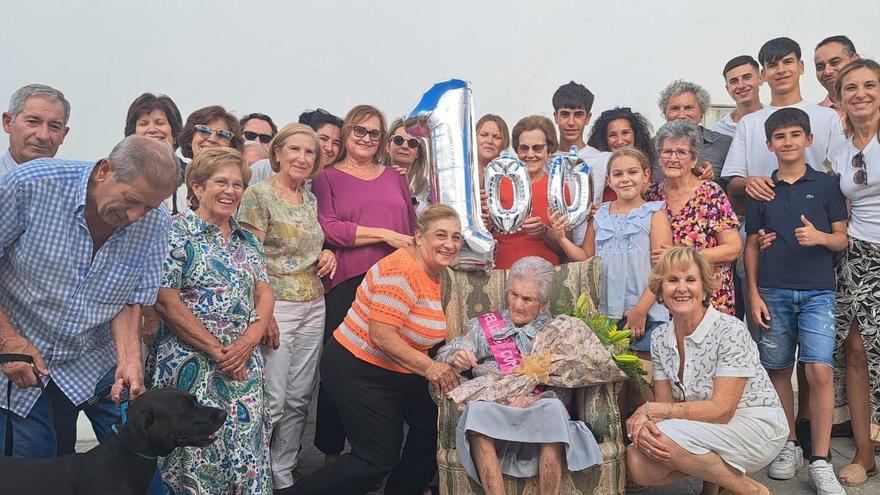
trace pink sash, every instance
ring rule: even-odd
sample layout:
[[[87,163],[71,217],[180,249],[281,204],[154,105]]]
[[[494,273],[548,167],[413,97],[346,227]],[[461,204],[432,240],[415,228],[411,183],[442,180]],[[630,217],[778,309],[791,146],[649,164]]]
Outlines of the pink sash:
[[[499,340],[494,336],[506,328],[501,312],[496,311],[479,316],[479,321],[493,355],[502,372],[506,374],[518,368],[522,365],[522,357],[512,337],[508,336]]]

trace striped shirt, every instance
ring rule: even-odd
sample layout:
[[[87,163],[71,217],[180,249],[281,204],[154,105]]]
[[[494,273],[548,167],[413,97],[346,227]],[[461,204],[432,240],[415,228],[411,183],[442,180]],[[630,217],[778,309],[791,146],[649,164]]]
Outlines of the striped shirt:
[[[93,257],[93,242],[84,216],[88,180],[96,163],[49,159],[37,159],[17,167],[11,173],[0,177],[0,303],[10,318],[15,329],[36,347],[49,367],[50,377],[74,404],[80,404],[94,395],[96,382],[117,363],[115,348],[109,329],[109,322],[128,304],[152,305],[155,301],[167,247],[167,231],[171,219],[164,208],[154,209],[136,222],[115,230]],[[1,399],[0,406],[24,417],[28,414],[41,393],[37,388],[20,389],[13,386],[11,408]],[[0,390],[6,391],[7,377],[0,372]]]
[[[390,325],[398,329],[398,335],[411,347],[424,353],[445,338],[446,322],[440,300],[440,284],[432,280],[423,269],[405,250],[399,249],[371,267],[356,293],[356,297],[343,322],[333,335],[338,342],[358,358],[376,366],[400,373],[412,373],[397,364],[386,354],[372,343],[369,336],[369,320]]]

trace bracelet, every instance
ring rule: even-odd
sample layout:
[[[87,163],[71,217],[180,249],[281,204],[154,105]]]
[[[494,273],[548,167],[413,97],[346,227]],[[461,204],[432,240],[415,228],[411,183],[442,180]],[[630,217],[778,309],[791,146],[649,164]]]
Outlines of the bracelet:
[[[430,365],[426,371],[425,374],[426,379],[428,375],[429,374],[433,367],[436,363],[436,361],[432,360]]]
[[[648,419],[652,422],[656,422],[653,416],[651,415],[649,407],[650,402],[646,402],[645,405],[645,414]]]

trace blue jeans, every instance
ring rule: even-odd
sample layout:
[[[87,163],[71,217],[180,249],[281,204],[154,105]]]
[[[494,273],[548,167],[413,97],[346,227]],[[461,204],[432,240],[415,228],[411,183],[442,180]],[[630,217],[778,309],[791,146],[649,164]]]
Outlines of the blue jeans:
[[[94,398],[78,406],[73,404],[51,379],[43,392],[27,416],[23,418],[4,409],[0,409],[0,449],[6,445],[6,419],[11,416],[12,420],[13,437],[12,456],[24,458],[50,458],[75,452],[77,414],[83,410],[91,422],[97,438],[100,443],[111,433],[111,426],[119,421],[119,409],[109,396],[109,390],[113,383],[116,371],[114,366],[96,383]],[[4,406],[6,390],[2,392]]]
[[[762,366],[768,369],[785,369],[794,365],[797,349],[797,361],[801,363],[824,363],[832,368],[835,338],[835,292],[828,290],[804,290],[769,288],[759,288],[759,292],[770,313],[770,328],[764,331],[758,344]]]
[[[655,321],[648,317],[646,321],[645,332],[641,338],[637,340],[631,340],[630,349],[637,352],[650,352],[651,348],[651,340],[654,329],[668,322],[664,321]]]

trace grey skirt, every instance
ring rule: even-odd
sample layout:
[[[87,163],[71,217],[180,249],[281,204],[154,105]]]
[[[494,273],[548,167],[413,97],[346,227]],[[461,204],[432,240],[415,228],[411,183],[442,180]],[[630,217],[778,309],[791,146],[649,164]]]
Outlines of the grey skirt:
[[[602,463],[602,456],[593,434],[582,421],[571,421],[563,404],[558,399],[544,398],[536,401],[527,408],[511,407],[492,402],[478,401],[469,403],[460,418],[456,430],[456,448],[460,461],[470,477],[479,483],[479,478],[472,457],[467,435],[469,431],[479,433],[494,439],[502,473],[517,478],[528,478],[538,475],[540,444],[563,443],[568,471],[576,472]]]

